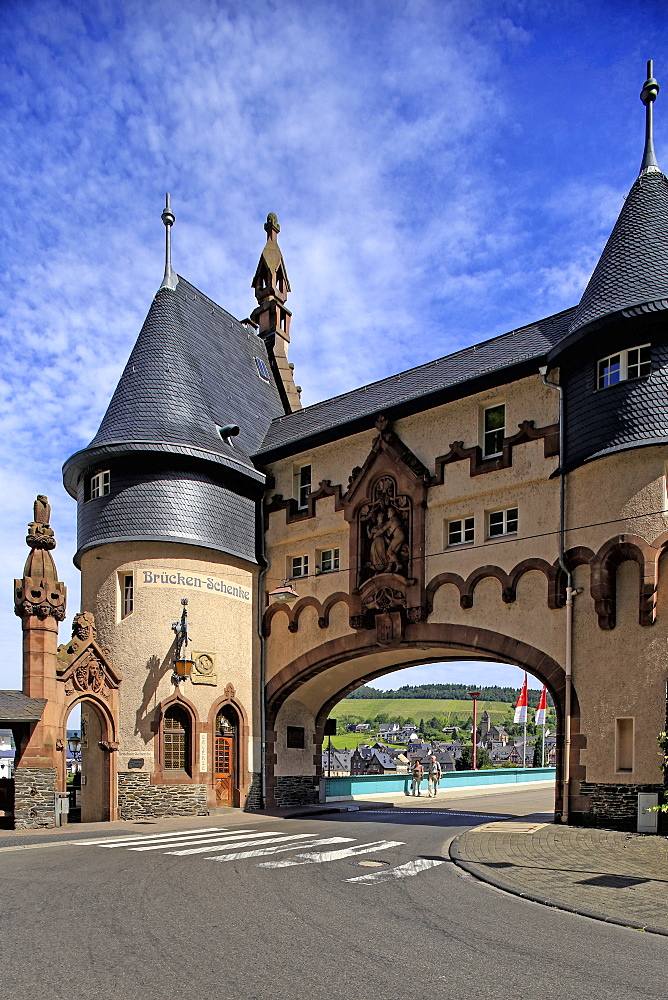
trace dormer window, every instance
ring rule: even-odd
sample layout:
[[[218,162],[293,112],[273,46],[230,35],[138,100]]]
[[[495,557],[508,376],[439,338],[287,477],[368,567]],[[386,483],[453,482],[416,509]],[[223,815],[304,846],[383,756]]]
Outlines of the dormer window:
[[[110,470],[105,470],[93,474],[90,479],[89,492],[89,499],[96,499],[110,494]]]
[[[597,388],[602,389],[626,380],[636,379],[651,374],[651,345],[644,345],[621,351],[598,361]]]

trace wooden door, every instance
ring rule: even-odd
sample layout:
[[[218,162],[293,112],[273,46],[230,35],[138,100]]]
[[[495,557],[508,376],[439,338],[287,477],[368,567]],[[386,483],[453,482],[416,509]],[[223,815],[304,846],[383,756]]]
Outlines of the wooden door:
[[[215,738],[214,781],[217,806],[233,806],[234,781],[234,736],[216,736]]]

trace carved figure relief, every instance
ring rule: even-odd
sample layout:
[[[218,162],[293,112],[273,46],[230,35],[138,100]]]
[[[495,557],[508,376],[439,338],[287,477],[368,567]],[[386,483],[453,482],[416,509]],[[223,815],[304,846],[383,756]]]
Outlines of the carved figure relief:
[[[105,699],[109,698],[110,691],[118,687],[121,677],[115,670],[108,659],[108,650],[98,644],[94,615],[88,611],[75,615],[72,626],[73,635],[68,643],[59,645],[57,651],[57,677],[65,684],[65,693],[69,696],[77,691],[100,695]]]
[[[373,500],[362,507],[359,514],[359,525],[362,554],[362,568],[361,581],[366,580],[381,573],[397,573],[404,576],[408,576],[409,548],[408,541],[410,534],[411,502],[408,496],[398,494],[396,482],[392,476],[383,476],[376,482],[373,492]]]
[[[75,688],[81,691],[86,691],[98,694],[102,693],[105,687],[106,679],[104,667],[98,658],[92,650],[88,650],[73,671],[72,677]]]
[[[207,652],[193,652],[194,665],[190,677],[192,683],[213,685],[217,685],[217,676],[215,664],[215,654]]]

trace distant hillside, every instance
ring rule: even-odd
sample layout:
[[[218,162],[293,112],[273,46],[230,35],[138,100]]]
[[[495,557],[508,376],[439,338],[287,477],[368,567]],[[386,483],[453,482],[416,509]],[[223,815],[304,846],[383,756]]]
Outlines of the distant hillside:
[[[357,689],[345,699],[345,701],[379,699],[414,699],[429,700],[433,699],[464,700],[471,706],[471,700],[467,693],[472,690],[479,690],[481,694],[480,704],[487,701],[492,702],[516,703],[520,692],[520,688],[497,686],[482,686],[476,689],[470,685],[454,684],[428,684],[415,686],[407,685],[394,690],[385,691],[364,685]],[[537,706],[541,691],[528,689],[529,706]],[[548,693],[548,705],[554,705]]]
[[[443,719],[443,725],[451,725],[471,717],[472,713],[472,699],[414,699],[409,698],[373,699],[345,698],[332,710],[332,716],[340,720],[346,719],[352,722],[370,722],[380,714],[387,715],[390,722],[400,717],[402,721],[411,721],[417,725],[434,717]],[[478,703],[478,719],[486,709],[494,723],[502,721],[512,707],[508,702],[496,701],[484,701],[480,699]]]

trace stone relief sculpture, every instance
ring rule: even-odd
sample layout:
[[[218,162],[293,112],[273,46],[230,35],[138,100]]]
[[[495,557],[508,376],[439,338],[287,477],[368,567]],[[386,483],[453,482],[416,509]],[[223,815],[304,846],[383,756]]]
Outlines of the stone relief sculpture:
[[[410,527],[411,507],[410,499],[406,496],[398,495],[395,480],[390,476],[383,476],[374,486],[372,502],[364,505],[360,512],[360,536],[362,547],[362,555],[363,579],[368,579],[381,573],[397,573],[407,577],[409,555],[408,540]]]

